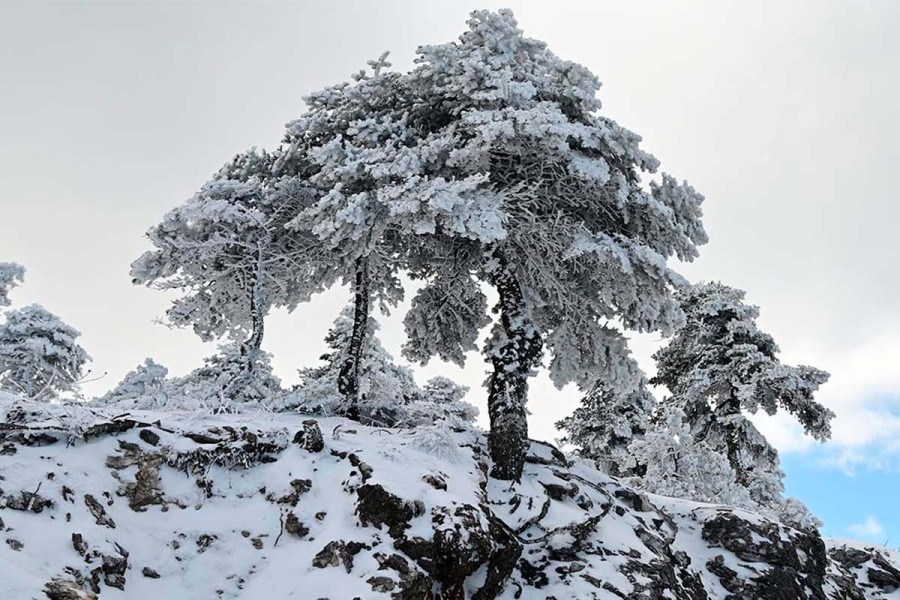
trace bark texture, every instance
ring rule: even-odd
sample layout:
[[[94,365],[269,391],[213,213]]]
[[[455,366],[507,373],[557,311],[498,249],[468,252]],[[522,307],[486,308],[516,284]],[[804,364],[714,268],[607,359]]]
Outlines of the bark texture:
[[[366,257],[357,258],[354,286],[354,314],[353,327],[345,361],[342,366],[338,378],[338,390],[346,399],[349,407],[346,413],[347,417],[353,420],[359,420],[360,384],[359,386],[360,367],[365,346],[370,308],[370,284],[368,262]]]
[[[491,476],[505,480],[520,480],[529,443],[525,403],[527,399],[528,379],[541,359],[543,342],[528,316],[522,291],[514,272],[503,252],[494,248],[491,252],[489,279],[499,294],[498,310],[500,315],[499,336],[495,336],[489,351],[489,360],[493,368],[488,384],[488,408],[490,424],[489,449],[493,464]]]

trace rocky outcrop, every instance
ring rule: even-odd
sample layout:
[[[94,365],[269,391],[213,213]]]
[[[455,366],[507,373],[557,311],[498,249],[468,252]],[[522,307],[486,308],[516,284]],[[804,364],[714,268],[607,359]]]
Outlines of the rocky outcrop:
[[[812,531],[800,531],[740,510],[652,496],[628,488],[543,443],[532,443],[521,482],[491,480],[484,438],[474,431],[451,432],[456,454],[433,456],[415,446],[415,432],[366,427],[336,419],[311,419],[294,415],[268,415],[255,421],[245,415],[173,415],[135,411],[125,419],[113,419],[97,408],[85,414],[24,403],[20,407],[0,406],[3,471],[0,494],[0,564],[10,565],[0,582],[0,597],[72,600],[125,597],[137,600],[215,598],[306,597],[315,599],[474,600],[573,598],[612,600],[896,600],[900,595],[900,558],[889,550],[858,544],[831,544]]]

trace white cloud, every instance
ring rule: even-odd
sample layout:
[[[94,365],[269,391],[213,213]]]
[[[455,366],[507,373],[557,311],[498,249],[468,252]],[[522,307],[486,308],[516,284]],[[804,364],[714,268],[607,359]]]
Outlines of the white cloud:
[[[856,538],[874,540],[883,536],[885,532],[882,524],[878,519],[870,515],[863,522],[851,525],[846,530]]]
[[[836,413],[832,426],[833,432],[831,440],[822,445],[804,435],[802,429],[790,415],[781,413],[773,417],[758,416],[753,419],[764,435],[783,453],[802,453],[815,452],[824,464],[849,472],[860,466],[875,468],[891,468],[900,466],[900,373],[896,367],[900,354],[900,331],[893,327],[871,335],[862,343],[825,352],[811,348],[798,352],[792,352],[785,360],[790,363],[804,362],[822,367],[831,372],[832,376],[817,395],[817,399]]]

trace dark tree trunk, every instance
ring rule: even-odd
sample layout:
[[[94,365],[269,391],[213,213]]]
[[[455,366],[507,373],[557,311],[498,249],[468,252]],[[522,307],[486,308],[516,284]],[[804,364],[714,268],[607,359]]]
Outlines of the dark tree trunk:
[[[500,335],[489,350],[489,360],[493,369],[488,381],[488,408],[490,424],[489,449],[494,464],[491,474],[495,478],[505,480],[520,480],[529,444],[525,403],[527,398],[528,378],[541,359],[543,342],[528,316],[522,291],[505,255],[498,248],[489,252],[488,258],[492,266],[488,274],[490,282],[499,294]]]
[[[264,287],[265,266],[264,262],[266,245],[263,241],[258,244],[257,262],[254,272],[253,287],[250,294],[250,304],[251,334],[242,344],[240,350],[240,356],[242,364],[240,371],[226,387],[223,393],[227,398],[234,399],[239,396],[242,390],[253,378],[253,371],[257,366],[258,358],[264,334],[264,321],[267,311],[265,306]]]
[[[347,417],[353,420],[359,420],[360,416],[359,407],[359,387],[360,367],[365,347],[370,307],[370,287],[368,261],[367,257],[359,257],[356,262],[356,269],[354,287],[354,314],[353,327],[345,360],[340,370],[338,380],[338,390],[346,399],[349,407],[346,413]]]
[[[720,404],[715,411],[715,418],[722,432],[726,448],[727,457],[734,472],[737,483],[746,487],[748,482],[748,475],[741,459],[742,447],[746,444],[734,422],[734,417],[740,414],[740,403],[735,399],[730,399]]]

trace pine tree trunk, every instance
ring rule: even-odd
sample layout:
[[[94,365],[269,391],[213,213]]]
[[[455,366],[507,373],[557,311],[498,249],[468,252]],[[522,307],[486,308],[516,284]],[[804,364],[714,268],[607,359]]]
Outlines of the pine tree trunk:
[[[253,379],[264,334],[264,322],[267,311],[264,296],[264,287],[265,267],[264,263],[266,242],[258,242],[257,259],[254,271],[254,279],[250,297],[250,303],[251,335],[241,344],[240,353],[242,367],[239,373],[231,380],[223,391],[223,395],[232,400],[236,398],[247,384]]]
[[[266,311],[264,305],[264,279],[265,273],[263,244],[261,244],[258,250],[257,265],[255,271],[255,275],[254,284],[250,300],[250,314],[252,326],[252,332],[250,337],[245,343],[246,349],[253,352],[257,351],[261,348],[264,332],[264,321]]]
[[[365,346],[370,308],[370,293],[368,261],[368,257],[359,257],[356,262],[356,269],[354,287],[354,314],[353,327],[345,360],[341,368],[338,378],[338,390],[345,398],[349,407],[345,415],[352,420],[359,420],[360,416],[359,407],[359,388],[360,367]]]
[[[740,457],[742,442],[734,422],[734,417],[740,414],[740,406],[738,400],[729,400],[719,405],[715,412],[716,421],[719,421],[726,446],[727,457],[734,472],[736,482],[746,487],[747,486],[748,478]]]
[[[499,249],[492,249],[488,256],[490,266],[488,276],[499,295],[500,335],[489,349],[489,359],[493,368],[488,383],[488,408],[490,424],[489,449],[494,464],[491,474],[495,478],[505,480],[520,480],[529,444],[525,403],[527,399],[528,378],[541,359],[543,342],[528,316],[522,291],[505,255]]]

